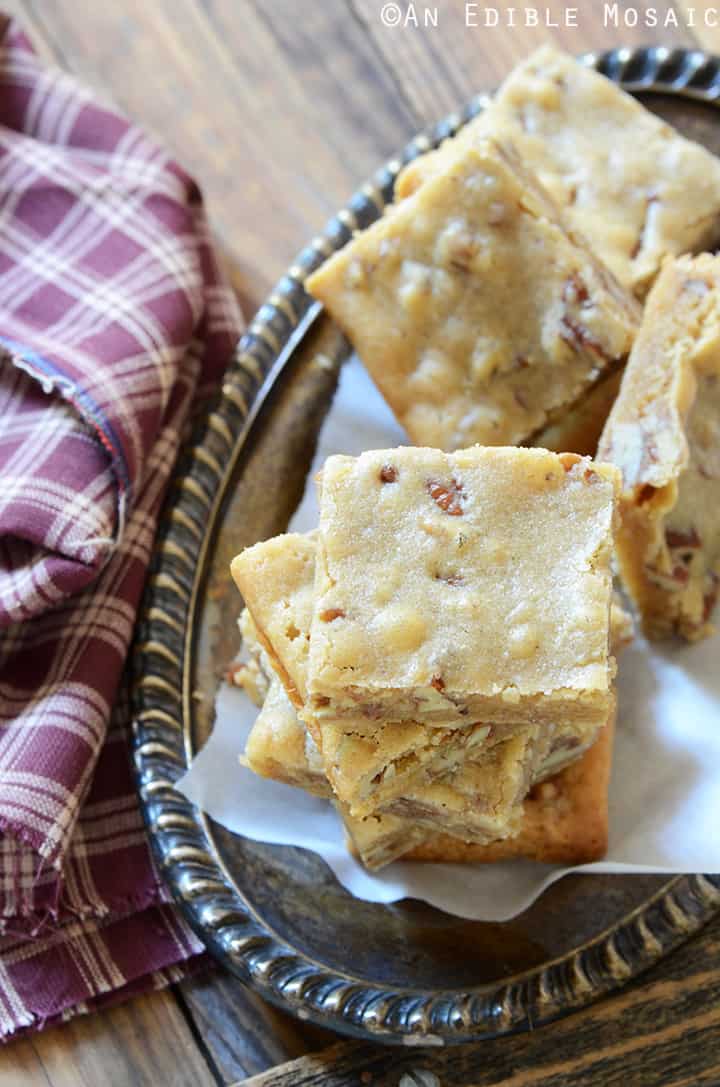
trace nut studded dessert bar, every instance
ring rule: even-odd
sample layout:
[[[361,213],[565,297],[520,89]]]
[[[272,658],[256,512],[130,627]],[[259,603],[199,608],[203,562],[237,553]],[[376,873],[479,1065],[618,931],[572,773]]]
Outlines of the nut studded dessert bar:
[[[358,714],[339,723],[317,719],[306,711],[302,700],[298,708],[322,753],[326,772],[337,797],[357,815],[366,815],[429,776],[448,772],[471,752],[476,759],[510,730],[465,720],[453,728],[431,727],[411,720],[387,722]],[[269,656],[279,676],[283,677],[289,697],[307,689],[307,650],[313,610],[312,604],[316,545],[316,533],[287,535],[255,545],[242,553],[232,563],[232,573],[253,616],[260,641],[269,648]]]
[[[526,859],[545,863],[582,864],[602,859],[608,850],[608,790],[612,758],[615,715],[611,715],[594,745],[581,758],[548,781],[534,787],[524,802],[520,830],[516,836],[485,844],[461,841],[446,834],[431,835],[407,855],[406,860],[451,863],[495,863],[509,860]]]
[[[602,727],[610,713],[614,664],[608,646],[611,593],[610,561],[618,470],[572,454],[556,454],[540,449],[476,447],[451,454],[423,448],[406,448],[327,458],[323,472],[314,605],[307,686],[309,711],[318,723],[364,717],[388,722],[405,720],[456,728],[473,721],[515,729],[537,723]]]
[[[648,298],[644,320],[616,401],[600,442],[601,455],[620,467],[623,478],[617,546],[622,576],[641,613],[646,632],[651,638],[678,634],[692,642],[711,633],[710,619],[720,585],[720,257],[704,255],[667,261]]]
[[[544,46],[515,68],[502,85],[489,108],[439,149],[412,161],[396,180],[396,196],[407,196],[444,167],[444,160],[455,152],[458,144],[472,144],[492,135],[514,143],[527,168],[534,172],[560,209],[572,231],[584,235],[593,250],[623,285],[642,298],[659,272],[664,257],[711,248],[720,237],[720,164],[714,155],[684,137],[609,80],[551,46]]]
[[[304,707],[306,694],[305,687],[306,663],[309,647],[309,621],[301,631],[289,617],[290,601],[299,615],[312,615],[315,561],[315,534],[294,534],[290,533],[270,539],[245,550],[231,561],[231,574],[243,596],[259,642],[282,681],[293,704],[298,708]]]
[[[277,678],[273,678],[263,705],[250,733],[241,762],[258,775],[296,787],[321,797],[332,798],[333,794],[325,773],[321,756],[313,740],[300,720],[281,683]]]
[[[333,799],[333,793],[325,773],[321,756],[312,738],[299,718],[280,681],[276,677],[271,684],[263,706],[251,730],[241,762],[258,775],[302,789],[321,798]],[[363,818],[353,816],[345,805],[338,803],[338,808],[352,849],[368,869],[373,870],[383,867],[423,841],[428,835],[426,828],[388,814],[377,814]]]
[[[523,774],[504,787],[497,784],[497,771],[503,767],[496,758],[489,759],[489,767],[468,763],[443,781],[420,788],[407,799],[391,803],[391,811],[407,811],[407,816],[378,813],[365,817],[353,817],[346,805],[336,802],[351,849],[369,869],[378,869],[424,844],[424,852],[439,861],[438,842],[445,842],[446,859],[463,860],[462,853],[469,850],[468,860],[480,846],[514,856],[527,855],[550,861],[565,860],[569,848],[578,862],[596,858],[602,827],[607,825],[607,776],[609,765],[609,730],[604,728],[596,742],[597,752],[575,750],[574,760],[580,762],[577,771],[559,773],[551,757],[538,765],[531,779],[534,784],[554,775],[552,782],[523,799],[528,782]],[[260,775],[307,790],[319,796],[332,796],[316,747],[277,679],[251,732],[242,761]],[[518,788],[515,798],[511,793],[507,819],[501,824],[496,803],[504,790]],[[583,768],[587,765],[597,771],[592,780]],[[574,824],[568,817],[569,810],[579,817]],[[487,773],[496,773],[488,790]],[[514,754],[499,755],[507,763]]]
[[[551,198],[525,169],[510,143],[484,139],[442,159],[443,168],[408,198],[389,208],[380,220],[356,236],[307,280],[307,289],[324,304],[352,342],[373,379],[415,443],[450,450],[478,443],[496,445],[525,443],[560,416],[607,371],[625,362],[640,318],[637,304],[583,243],[567,230]]]

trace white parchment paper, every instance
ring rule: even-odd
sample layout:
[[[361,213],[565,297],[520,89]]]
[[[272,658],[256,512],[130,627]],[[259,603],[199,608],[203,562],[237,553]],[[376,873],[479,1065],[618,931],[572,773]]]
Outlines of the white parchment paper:
[[[607,860],[573,870],[589,872],[720,872],[720,643],[716,636],[694,647],[651,648],[641,639],[621,654],[619,673],[619,712],[610,795],[610,842]],[[238,758],[257,711],[243,692],[225,685],[219,693],[214,732],[179,785],[185,796],[230,830],[262,842],[306,847],[321,855],[341,882],[355,897],[388,903],[408,896],[425,901],[452,914],[476,920],[502,921],[521,913],[548,885],[572,869],[526,862],[485,865],[394,863],[375,875],[368,874],[345,850],[341,825],[331,805],[293,788],[258,778],[239,764]],[[330,453],[358,453],[366,449],[392,447],[406,442],[405,436],[359,362],[353,359],[343,368],[336,397],[321,432],[316,459],[304,497],[290,525],[293,530],[304,531],[316,526],[318,513],[313,474]]]

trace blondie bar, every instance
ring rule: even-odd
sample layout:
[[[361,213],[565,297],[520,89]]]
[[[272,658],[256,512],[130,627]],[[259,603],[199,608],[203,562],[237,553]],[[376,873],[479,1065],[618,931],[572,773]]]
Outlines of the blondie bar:
[[[720,584],[720,257],[706,255],[667,260],[648,298],[643,323],[622,383],[620,394],[608,420],[600,444],[600,454],[620,467],[623,477],[617,547],[623,578],[641,613],[648,636],[661,637],[676,633],[692,641],[711,633],[710,618]]]
[[[232,573],[255,620],[259,639],[268,649],[271,661],[322,753],[327,775],[337,796],[357,815],[367,815],[428,775],[447,772],[472,750],[477,759],[481,751],[499,741],[507,730],[464,719],[453,728],[432,727],[412,720],[385,722],[376,716],[365,719],[359,712],[340,722],[318,720],[312,712],[308,713],[298,692],[306,692],[308,652],[313,606],[316,533],[290,534],[254,545],[233,560]]]
[[[644,297],[666,256],[710,248],[720,237],[720,161],[697,144],[684,138],[609,80],[550,46],[544,46],[519,65],[506,79],[488,110],[438,150],[412,162],[397,179],[396,195],[406,196],[443,167],[443,157],[453,153],[458,142],[472,144],[492,134],[514,142],[527,167],[535,173],[565,215],[572,229],[583,233],[597,255],[627,288]]]
[[[550,197],[526,170],[510,144],[483,139],[445,158],[441,169],[412,196],[389,208],[380,220],[354,238],[308,279],[306,288],[323,303],[349,337],[377,385],[415,443],[451,450],[477,442],[493,445],[524,443],[566,410],[608,370],[625,362],[639,321],[637,303],[598,261],[582,240],[570,234]]]
[[[545,863],[580,864],[600,860],[606,854],[608,839],[608,790],[612,758],[614,719],[612,714],[597,740],[584,756],[551,779],[534,787],[524,802],[519,832],[515,836],[486,844],[468,843],[444,834],[432,835],[403,858],[409,860],[451,863],[491,863],[523,858]]]
[[[543,859],[566,859],[553,853],[562,835],[573,850],[596,848],[588,843],[588,831],[596,844],[599,824],[607,820],[607,780],[609,765],[608,730],[602,730],[595,755],[576,747],[572,759],[594,767],[594,776],[584,768],[571,775],[559,774],[551,756],[540,762],[530,779],[516,757],[513,795],[512,773],[509,789],[499,790],[497,780],[487,782],[488,768],[468,763],[444,780],[419,788],[406,802],[393,802],[390,809],[404,814],[375,813],[366,817],[353,816],[346,804],[335,802],[346,829],[350,848],[369,869],[378,869],[425,842],[426,851],[438,850],[438,841],[445,843],[446,859],[457,859],[465,841],[474,843],[471,849],[492,841],[511,855],[524,855],[533,848],[551,851]],[[260,775],[305,789],[319,796],[331,795],[316,749],[280,683],[276,683],[250,735],[243,762]],[[552,787],[525,795],[529,783],[534,785],[554,775]],[[505,794],[508,815],[503,822],[496,798]],[[568,811],[581,817],[571,826]],[[496,771],[507,770],[495,760],[491,763]],[[514,833],[518,836],[517,844],[509,840]]]
[[[245,550],[231,561],[231,574],[242,594],[258,640],[281,679],[293,704],[300,709],[304,706],[306,694],[305,688],[306,664],[309,647],[310,623],[299,628],[289,615],[291,609],[301,616],[312,615],[315,560],[315,533],[295,534],[290,533],[264,541]]]
[[[260,712],[251,730],[241,762],[259,776],[268,778],[294,786],[321,797],[332,798],[333,793],[325,773],[322,758],[312,738],[301,722],[281,682],[274,676]]]
[[[407,720],[457,729],[472,721],[514,730],[536,723],[602,727],[609,713],[615,664],[608,646],[611,592],[610,559],[618,471],[572,454],[555,454],[542,449],[476,447],[451,454],[429,449],[404,448],[328,458],[323,469],[314,607],[308,663],[308,709],[318,723],[362,717],[390,722]]]
[[[321,798],[332,799],[334,795],[324,771],[322,759],[316,745],[299,718],[280,681],[274,677],[262,708],[251,730],[241,762],[258,775],[302,789]],[[429,832],[419,824],[413,824],[388,814],[376,814],[365,818],[353,816],[346,805],[336,802],[352,850],[367,868],[373,871],[390,863],[424,840]]]

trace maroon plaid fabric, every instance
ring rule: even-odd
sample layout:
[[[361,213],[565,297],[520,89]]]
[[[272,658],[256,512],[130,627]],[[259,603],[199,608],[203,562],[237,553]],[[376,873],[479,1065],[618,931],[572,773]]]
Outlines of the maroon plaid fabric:
[[[8,19],[0,16],[0,932],[0,1035],[61,1017],[172,976],[171,967],[198,954],[201,947],[164,898],[142,826],[128,756],[128,718],[121,678],[164,492],[193,407],[216,386],[240,331],[240,314],[214,260],[198,190],[191,179],[137,128],[95,101],[68,76],[41,67],[27,40]]]

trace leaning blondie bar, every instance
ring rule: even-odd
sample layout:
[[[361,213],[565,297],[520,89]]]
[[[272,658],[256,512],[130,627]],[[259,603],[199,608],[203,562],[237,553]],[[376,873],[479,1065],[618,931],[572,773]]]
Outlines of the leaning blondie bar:
[[[644,320],[616,402],[601,438],[600,454],[620,467],[623,478],[617,546],[622,575],[641,613],[646,632],[651,638],[677,634],[694,641],[711,632],[710,618],[720,585],[720,257],[704,255],[667,261],[648,298]]]
[[[610,569],[615,499],[620,477],[616,469],[572,454],[559,455],[540,449],[475,447],[450,454],[423,448],[404,448],[328,458],[323,468],[314,601],[307,680],[308,710],[318,723],[361,717],[459,727],[470,721],[516,729],[535,723],[603,726],[611,707],[614,661],[609,651]]]
[[[302,789],[321,798],[335,799],[325,773],[321,756],[312,738],[299,718],[280,681],[274,677],[262,708],[251,730],[241,762],[258,775]],[[424,840],[428,833],[423,826],[386,814],[376,814],[365,818],[353,816],[345,804],[336,802],[351,848],[368,869],[376,870],[390,863]]]
[[[304,700],[307,686],[308,651],[313,610],[315,570],[316,534],[288,534],[254,545],[233,560],[231,570],[254,620],[257,633],[296,708],[303,715],[308,728],[321,750],[327,774],[337,797],[357,815],[366,815],[428,776],[446,772],[471,752],[478,759],[482,750],[499,741],[506,730],[467,720],[452,728],[433,727],[411,720],[385,722],[376,716],[365,718],[359,713],[340,722],[316,719],[306,708]]]
[[[266,697],[249,735],[241,762],[258,775],[296,787],[321,797],[332,798],[333,794],[330,784],[325,774],[322,758],[312,738],[300,721],[296,711],[279,679],[273,677]]]
[[[600,860],[608,850],[608,795],[614,735],[614,716],[611,716],[594,744],[580,759],[546,782],[536,785],[525,800],[519,832],[515,836],[486,844],[464,842],[445,834],[432,835],[410,852],[405,859],[432,862],[455,863],[495,863],[509,860],[526,859],[545,863],[580,864]]]
[[[525,443],[567,409],[606,372],[626,360],[640,318],[636,303],[582,241],[569,232],[551,199],[526,170],[510,144],[484,139],[447,157],[441,170],[411,197],[388,209],[380,220],[356,236],[307,280],[307,289],[324,304],[349,337],[377,385],[415,443],[451,450],[477,442],[494,445]]]
[[[524,855],[533,848],[547,850],[546,860],[565,859],[556,853],[560,833],[570,840],[573,850],[586,850],[585,860],[602,818],[607,821],[607,776],[609,756],[605,728],[596,744],[603,757],[578,749],[573,752],[573,761],[585,767],[588,755],[595,772],[591,776],[584,770],[569,777],[546,757],[528,778],[515,753],[515,775],[512,771],[513,752],[506,752],[490,762],[496,778],[488,784],[488,769],[470,762],[453,773],[410,794],[403,813],[403,801],[393,802],[389,809],[403,814],[380,812],[364,817],[353,816],[346,804],[336,801],[352,851],[370,869],[378,869],[422,845],[436,859],[460,859],[457,851],[499,850],[507,856]],[[319,796],[332,796],[317,750],[281,685],[276,681],[249,737],[243,762],[260,775],[304,789]],[[554,782],[547,790],[536,790],[526,799],[527,787],[545,780],[554,775]],[[498,773],[510,771],[509,785],[498,786]],[[571,796],[573,813],[586,818],[568,819]],[[445,843],[446,855],[438,854],[438,841]],[[505,819],[501,810],[504,792],[507,811]],[[589,826],[587,817],[592,811],[595,821]]]
[[[479,762],[473,762],[469,751],[468,760],[449,772],[411,790],[368,816],[356,816],[348,804],[336,799],[337,807],[358,855],[368,867],[378,867],[401,855],[434,830],[468,841],[485,843],[508,837],[518,832],[524,799],[531,785],[552,773],[546,758],[551,739],[537,726],[494,746]],[[333,797],[317,747],[297,714],[280,682],[275,679],[248,739],[241,761],[258,775],[301,788],[321,797]]]
[[[685,138],[608,79],[551,46],[544,46],[515,68],[502,85],[487,111],[463,129],[455,141],[447,141],[440,149],[412,162],[398,178],[395,192],[402,198],[443,167],[443,156],[453,153],[457,141],[474,143],[490,134],[513,141],[528,168],[534,171],[562,211],[572,229],[585,235],[595,253],[627,288],[644,297],[666,256],[709,249],[720,237],[720,161],[701,146]]]

